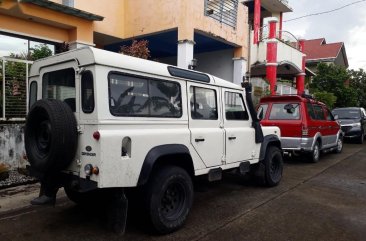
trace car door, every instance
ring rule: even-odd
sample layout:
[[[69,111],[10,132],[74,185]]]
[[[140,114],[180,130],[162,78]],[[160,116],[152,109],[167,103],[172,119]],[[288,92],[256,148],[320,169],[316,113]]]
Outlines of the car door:
[[[324,111],[321,105],[317,104],[313,104],[313,109],[315,113],[315,116],[316,120],[312,123],[314,124],[313,128],[314,128],[321,134],[322,138],[322,146],[324,147],[328,146],[330,142],[329,139],[329,131],[327,126],[327,122],[326,120]]]
[[[361,124],[364,135],[366,134],[366,112],[364,108],[361,108]]]
[[[337,136],[340,128],[339,124],[335,121],[334,117],[329,109],[325,107],[323,107],[326,117],[326,128],[328,143],[329,146],[335,146],[337,143]]]
[[[207,167],[209,167],[221,165],[224,160],[224,132],[222,118],[222,110],[218,104],[221,103],[220,88],[212,86],[198,84],[188,83],[187,88],[189,100],[189,126],[191,134],[191,144]]]
[[[243,96],[240,91],[231,90],[227,89],[222,89],[223,109],[224,116],[223,118],[224,122],[225,138],[225,151],[226,163],[230,163],[239,162],[245,160],[252,160],[255,155],[255,142],[253,141],[255,138],[255,130],[251,126],[251,122],[249,119],[249,114],[245,107]]]

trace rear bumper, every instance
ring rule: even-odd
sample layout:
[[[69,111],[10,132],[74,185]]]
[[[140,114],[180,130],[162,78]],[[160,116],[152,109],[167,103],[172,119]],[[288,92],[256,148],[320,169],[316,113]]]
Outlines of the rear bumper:
[[[98,188],[98,183],[94,181],[87,178],[81,178],[78,176],[71,173],[61,173],[61,186],[66,186],[70,188],[75,191],[82,192],[86,192],[94,190]]]
[[[282,149],[285,151],[312,151],[313,148],[314,138],[309,138],[299,137],[301,138],[295,137],[281,137],[281,141]]]

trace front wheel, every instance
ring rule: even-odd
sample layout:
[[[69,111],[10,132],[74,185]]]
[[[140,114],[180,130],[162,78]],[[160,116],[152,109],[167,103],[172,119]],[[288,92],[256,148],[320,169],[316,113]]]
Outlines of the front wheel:
[[[343,138],[341,137],[339,137],[337,141],[337,147],[336,145],[335,153],[341,153],[343,148]]]
[[[363,144],[364,140],[364,139],[363,130],[358,138],[357,143],[359,144]]]
[[[264,160],[265,170],[265,174],[264,178],[265,180],[265,184],[270,187],[272,187],[278,185],[282,177],[283,167],[283,156],[279,148],[275,146],[270,146],[267,150],[266,156]]]
[[[152,226],[159,233],[164,234],[173,232],[183,226],[192,205],[194,193],[193,192],[193,186],[191,178],[185,170],[179,167],[173,166],[166,166],[157,171],[151,179],[147,187],[147,196],[146,203],[147,209]]]

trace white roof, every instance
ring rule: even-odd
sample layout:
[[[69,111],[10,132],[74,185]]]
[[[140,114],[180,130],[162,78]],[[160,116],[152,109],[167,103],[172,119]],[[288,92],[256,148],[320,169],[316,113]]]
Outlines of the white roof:
[[[96,64],[118,68],[132,70],[143,73],[147,73],[162,76],[172,77],[167,68],[169,65],[134,57],[129,56],[118,53],[90,47],[83,47],[45,58],[34,62],[30,71],[30,76],[38,76],[42,67],[45,66],[49,66],[70,61],[77,61],[79,67]],[[241,87],[233,83],[205,73],[203,73],[209,76],[211,85],[213,84],[229,88],[241,89]]]

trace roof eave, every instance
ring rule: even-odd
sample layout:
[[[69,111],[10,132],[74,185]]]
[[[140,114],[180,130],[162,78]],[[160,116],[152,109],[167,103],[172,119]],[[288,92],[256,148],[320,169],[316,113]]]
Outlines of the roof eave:
[[[105,18],[102,16],[98,15],[81,10],[71,7],[60,4],[47,0],[18,0],[21,2],[33,4],[42,7],[56,11],[62,12],[62,13],[66,14],[85,19],[91,21],[101,21]]]

